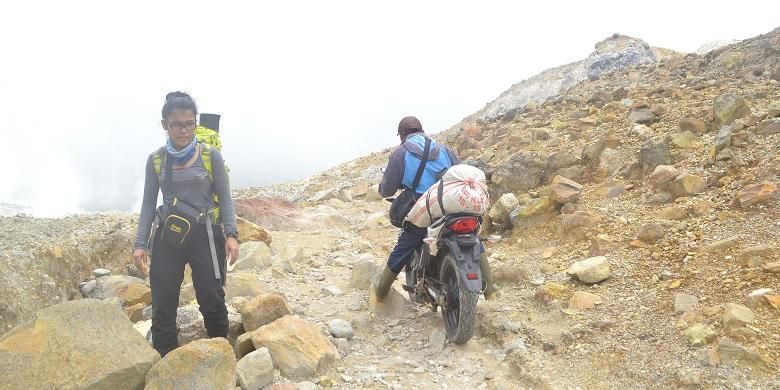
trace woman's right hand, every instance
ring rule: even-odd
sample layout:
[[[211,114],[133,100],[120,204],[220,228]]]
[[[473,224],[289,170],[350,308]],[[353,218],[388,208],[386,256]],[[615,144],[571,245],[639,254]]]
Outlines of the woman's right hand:
[[[138,248],[133,251],[133,258],[136,268],[145,275],[149,275],[148,258],[148,253],[146,249]]]

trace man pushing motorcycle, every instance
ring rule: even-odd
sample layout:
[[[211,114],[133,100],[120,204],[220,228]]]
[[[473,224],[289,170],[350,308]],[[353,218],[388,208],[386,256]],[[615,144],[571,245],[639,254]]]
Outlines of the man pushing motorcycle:
[[[402,144],[392,152],[379,189],[380,194],[386,198],[393,196],[400,188],[404,191],[395,199],[391,208],[391,222],[402,229],[397,242],[390,254],[387,263],[382,272],[374,281],[371,287],[378,301],[382,301],[387,295],[398,274],[410,262],[412,254],[423,242],[427,234],[427,228],[416,226],[404,220],[415,201],[438,181],[447,169],[460,163],[457,156],[448,148],[426,136],[419,120],[411,115],[402,119],[398,126],[398,134]],[[484,295],[486,299],[495,299],[498,292],[491,280],[487,258],[482,247],[479,267],[486,285]]]

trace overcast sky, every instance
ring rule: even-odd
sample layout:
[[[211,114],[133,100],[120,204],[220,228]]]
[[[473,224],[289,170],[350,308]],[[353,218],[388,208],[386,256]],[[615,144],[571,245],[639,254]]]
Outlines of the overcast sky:
[[[158,121],[165,93],[181,89],[194,95],[202,112],[222,113],[223,152],[231,169],[234,186],[262,185],[300,179],[336,164],[395,144],[397,120],[406,115],[417,115],[428,132],[442,131],[479,109],[512,85],[545,69],[585,58],[597,42],[616,32],[642,38],[652,45],[689,52],[712,40],[745,39],[780,27],[780,1],[698,2],[553,1],[400,1],[386,2],[350,1],[200,2],[20,1],[0,4],[0,126],[4,152],[0,201],[30,206],[40,215],[115,209],[136,211],[142,190],[143,170],[146,156],[165,141]]]

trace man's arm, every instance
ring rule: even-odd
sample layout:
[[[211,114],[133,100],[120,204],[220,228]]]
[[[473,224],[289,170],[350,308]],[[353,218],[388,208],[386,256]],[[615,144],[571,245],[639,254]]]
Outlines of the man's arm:
[[[457,165],[461,163],[459,159],[455,153],[448,147],[444,147],[447,152],[449,157],[452,164],[453,165]]]
[[[386,169],[385,169],[382,181],[379,186],[380,195],[386,198],[395,194],[402,186],[405,168],[404,159],[406,151],[403,147],[398,147],[390,156]]]

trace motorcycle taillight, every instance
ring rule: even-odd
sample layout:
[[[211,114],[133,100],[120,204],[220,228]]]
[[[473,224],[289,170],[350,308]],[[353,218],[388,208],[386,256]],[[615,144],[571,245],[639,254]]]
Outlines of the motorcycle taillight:
[[[464,218],[460,218],[448,225],[448,229],[456,233],[461,234],[465,234],[472,233],[478,229],[479,225],[479,219],[472,217],[468,217]]]

